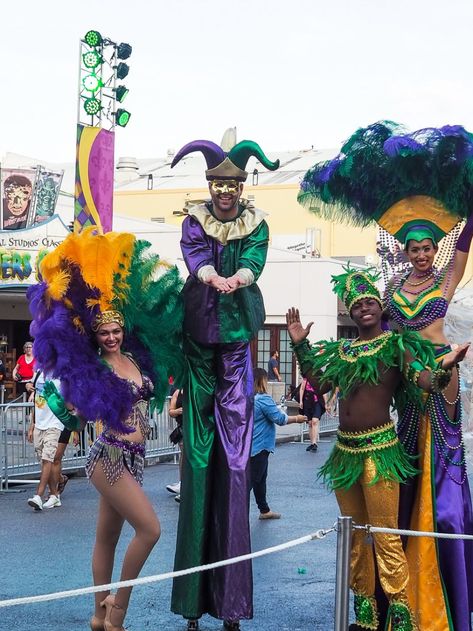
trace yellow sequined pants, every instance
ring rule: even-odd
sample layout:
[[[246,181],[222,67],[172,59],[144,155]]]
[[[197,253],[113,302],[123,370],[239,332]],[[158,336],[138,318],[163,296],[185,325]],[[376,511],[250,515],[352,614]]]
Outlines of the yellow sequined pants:
[[[353,531],[351,562],[351,588],[357,594],[369,597],[374,596],[375,586],[375,556],[381,585],[389,601],[406,601],[405,590],[409,579],[408,566],[399,535],[373,533],[374,549],[372,543],[366,541],[366,532],[361,530]],[[383,479],[370,486],[376,475],[376,468],[372,459],[368,457],[365,461],[363,473],[355,484],[348,489],[335,489],[337,499],[342,515],[351,516],[356,524],[392,528],[398,528],[399,483]]]

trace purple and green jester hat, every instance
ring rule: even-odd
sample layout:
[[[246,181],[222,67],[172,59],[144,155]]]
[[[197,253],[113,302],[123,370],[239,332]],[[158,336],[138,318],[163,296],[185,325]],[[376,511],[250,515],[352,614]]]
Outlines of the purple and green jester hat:
[[[210,181],[215,179],[224,180],[236,180],[242,182],[246,181],[248,174],[245,170],[248,161],[251,156],[255,157],[269,170],[273,171],[279,168],[280,163],[279,160],[272,162],[265,155],[261,148],[256,142],[248,140],[243,140],[235,145],[228,153],[215,143],[211,141],[203,140],[194,140],[182,147],[177,153],[172,161],[171,168],[175,166],[187,155],[192,152],[201,151],[205,158],[207,164],[206,179]]]

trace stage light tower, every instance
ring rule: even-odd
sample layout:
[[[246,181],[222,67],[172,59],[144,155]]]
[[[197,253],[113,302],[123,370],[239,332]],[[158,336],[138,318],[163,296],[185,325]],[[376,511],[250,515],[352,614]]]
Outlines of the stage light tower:
[[[124,84],[117,85],[117,81],[122,80],[128,75],[130,66],[122,61],[129,58],[132,52],[132,46],[126,42],[118,43],[102,35],[97,30],[89,30],[80,41],[78,112],[78,123],[83,125],[97,127],[112,130],[117,126],[123,127],[127,125],[131,115],[129,110],[117,109],[117,104],[121,104],[129,92],[128,88]]]
[[[89,226],[96,226],[105,233],[113,229],[113,207],[115,127],[124,127],[129,123],[131,113],[120,106],[128,93],[128,88],[121,81],[128,75],[129,65],[123,61],[131,56],[132,48],[127,42],[119,44],[95,30],[89,30],[80,41],[78,96],[78,118],[76,142],[76,167],[74,213],[74,231],[79,232]]]

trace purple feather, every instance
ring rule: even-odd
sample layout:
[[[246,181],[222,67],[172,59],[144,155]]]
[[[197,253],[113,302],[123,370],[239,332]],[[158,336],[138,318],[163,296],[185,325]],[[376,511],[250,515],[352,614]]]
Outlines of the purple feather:
[[[466,131],[464,127],[460,125],[446,125],[438,129],[442,135],[447,136],[461,136],[470,141],[470,134]]]
[[[342,161],[339,157],[337,157],[327,163],[325,167],[321,169],[316,178],[317,183],[325,183],[329,181],[332,176],[338,168]]]
[[[61,380],[61,392],[67,402],[71,402],[88,421],[102,420],[107,426],[120,433],[128,433],[133,430],[122,423],[129,416],[133,402],[133,394],[127,381],[119,378],[102,362],[90,338],[82,333],[73,325],[70,312],[63,303],[51,301],[47,308],[44,299],[45,286],[43,283],[29,289],[30,309],[33,316],[31,331],[35,334],[34,351],[38,366],[53,377]],[[88,297],[85,283],[81,288],[74,288],[84,293],[84,300]],[[84,301],[81,311],[87,314],[87,308]]]
[[[390,157],[394,157],[398,155],[408,155],[412,153],[419,152],[424,149],[420,143],[408,136],[393,136],[384,142],[383,147],[385,153]]]

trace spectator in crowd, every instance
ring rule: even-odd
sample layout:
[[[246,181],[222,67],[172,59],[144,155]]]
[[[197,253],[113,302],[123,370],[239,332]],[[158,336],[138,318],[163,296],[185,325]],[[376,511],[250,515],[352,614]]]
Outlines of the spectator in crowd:
[[[260,511],[259,519],[263,520],[270,519],[279,519],[281,514],[270,510],[266,496],[266,486],[269,454],[274,452],[276,443],[276,425],[284,425],[294,423],[302,423],[307,421],[307,416],[299,415],[290,417],[279,409],[274,401],[267,391],[268,379],[267,372],[263,369],[257,368],[254,372],[254,423],[251,456],[251,483],[256,502]]]
[[[338,402],[340,395],[340,391],[338,387],[336,387],[328,393],[327,397],[327,402],[326,407],[327,413],[332,416],[336,416],[338,413]]]
[[[64,426],[50,409],[43,395],[43,391],[46,380],[44,373],[40,371],[35,378],[35,383],[30,383],[28,388],[34,395],[34,405],[27,436],[29,442],[33,442],[36,454],[41,464],[40,480],[35,495],[27,500],[29,505],[36,511],[40,511],[44,508],[53,508],[61,506],[58,490],[58,482],[54,465],[59,439]],[[43,498],[47,485],[49,489],[49,499],[43,502]],[[52,380],[59,389],[59,380]]]
[[[273,350],[271,353],[270,358],[268,362],[268,381],[276,381],[281,382],[282,380],[278,369],[279,365],[278,358],[279,358],[279,354],[277,350]]]
[[[18,382],[17,389],[18,396],[26,392],[26,383],[33,380],[35,365],[35,360],[33,354],[33,344],[31,341],[27,341],[23,347],[24,353],[20,355],[12,372],[13,379]]]
[[[0,384],[4,382],[6,377],[6,369],[3,357],[3,354],[0,354]]]
[[[303,415],[307,416],[309,429],[309,437],[310,443],[305,451],[313,452],[317,452],[318,446],[320,419],[325,411],[325,404],[323,396],[318,397],[307,378],[304,377],[301,384],[299,399],[299,404]]]
[[[183,393],[183,389],[175,389],[172,395],[169,406],[169,416],[175,420],[176,426],[170,435],[170,439],[173,444],[178,444],[180,449],[179,468],[179,481],[175,483],[167,485],[166,488],[170,493],[174,493],[176,502],[180,502],[181,481],[182,475],[182,459],[183,445],[182,422],[183,418],[182,413]]]
[[[56,497],[60,500],[63,491],[69,479],[68,476],[62,473],[62,460],[64,456],[66,448],[69,442],[72,433],[70,429],[64,428],[61,433],[58,440],[58,444],[54,458],[52,469],[52,486],[57,489]],[[33,381],[25,383],[26,391],[29,394],[28,401],[35,401],[35,393],[36,383],[40,375],[40,371],[36,371]],[[78,434],[74,432],[73,444],[77,444],[79,440]],[[50,497],[43,505],[43,507],[51,507],[48,505]],[[55,507],[62,505],[52,500],[51,503],[53,503]]]

